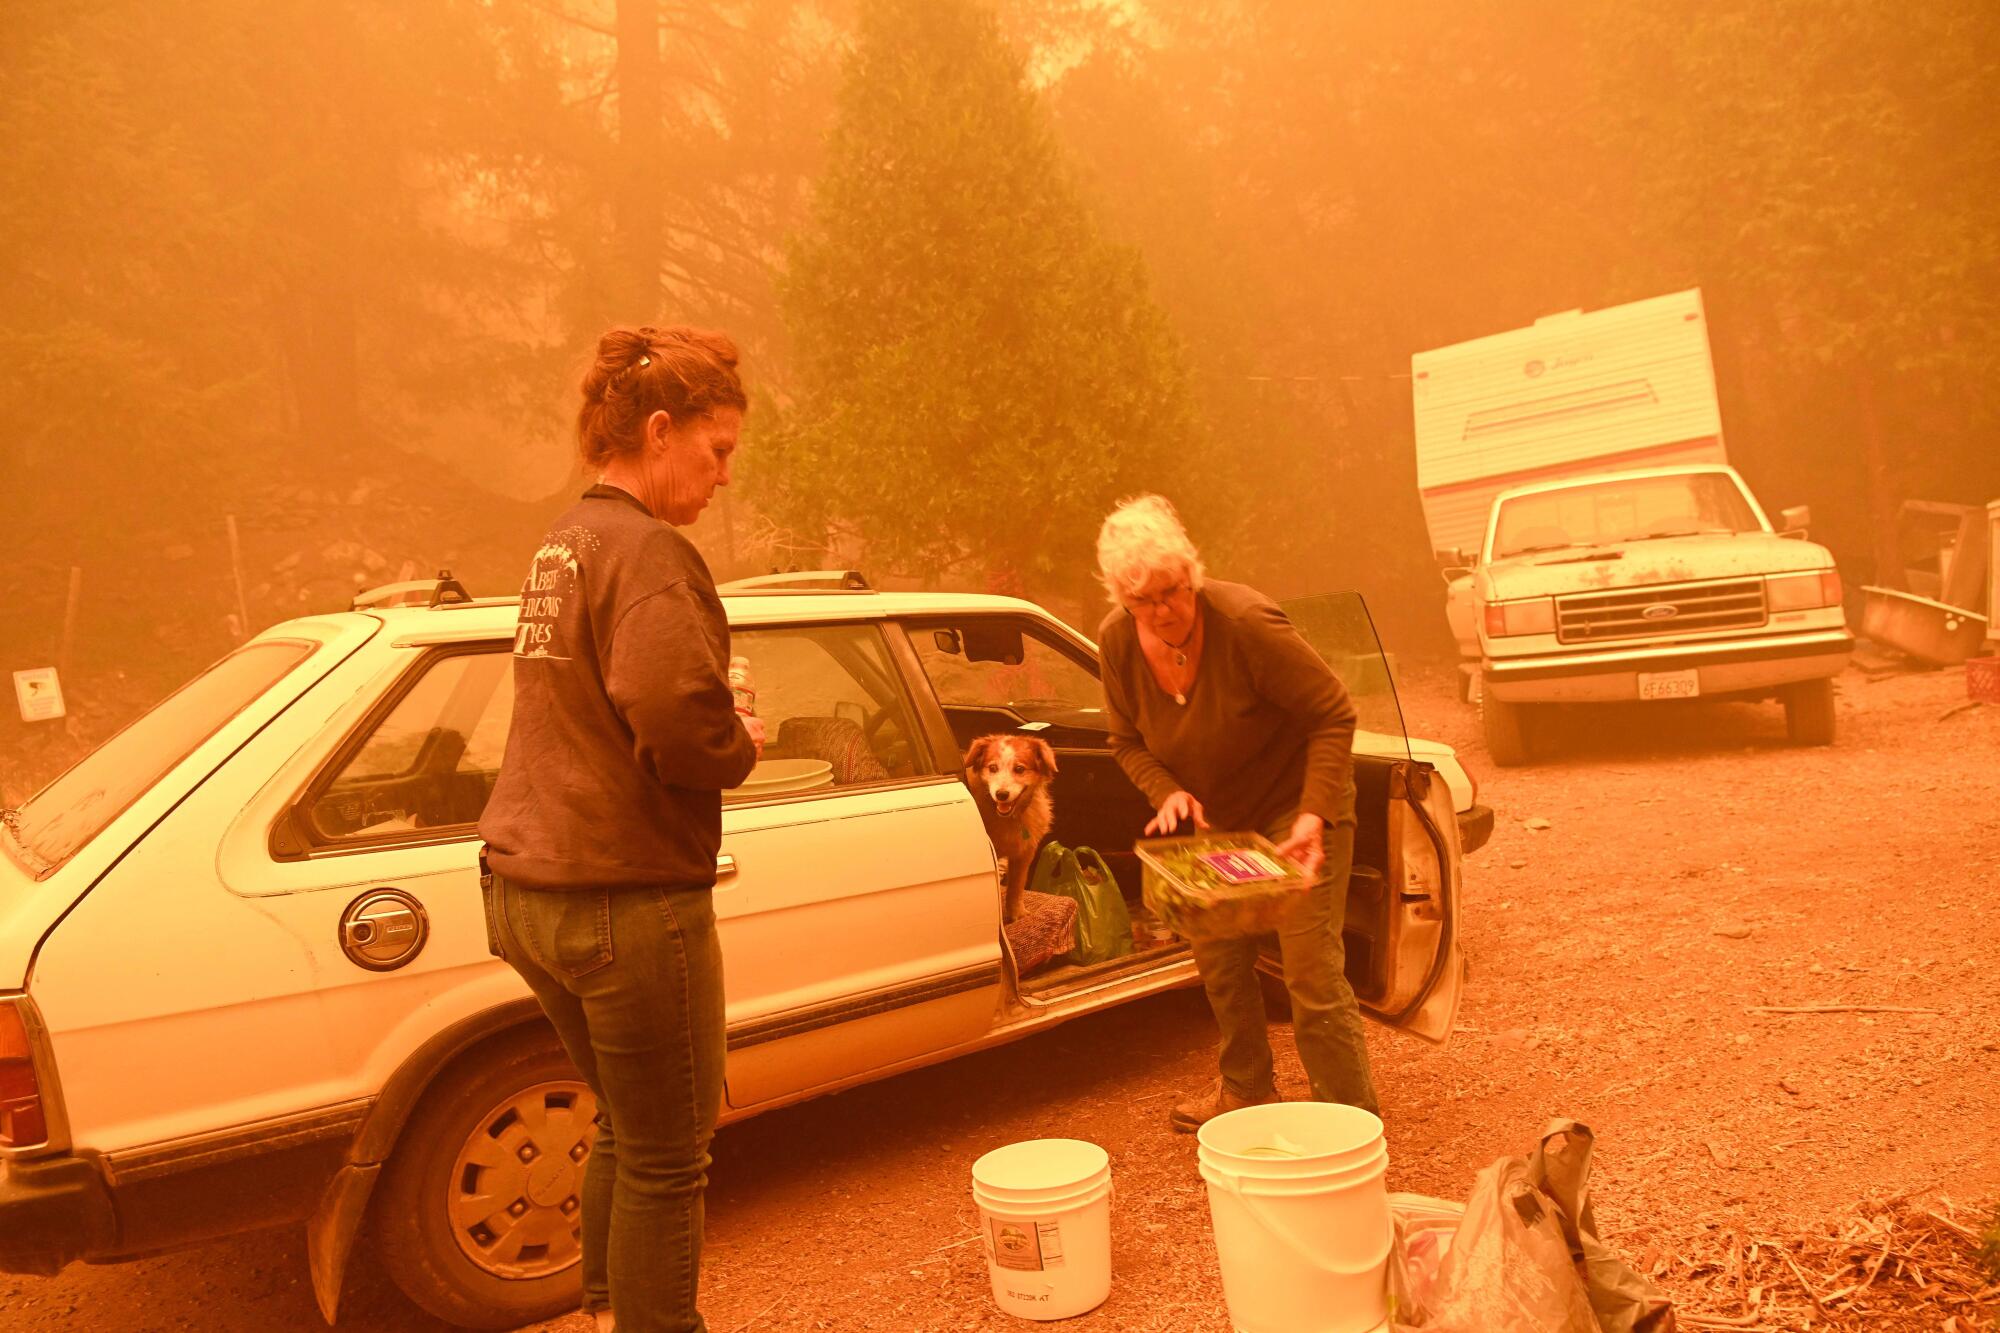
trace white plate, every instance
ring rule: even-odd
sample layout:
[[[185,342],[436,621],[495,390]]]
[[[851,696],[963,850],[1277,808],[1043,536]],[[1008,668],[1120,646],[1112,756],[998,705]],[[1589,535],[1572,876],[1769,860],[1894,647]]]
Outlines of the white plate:
[[[1643,700],[1690,698],[1698,697],[1700,692],[1698,669],[1688,669],[1678,671],[1637,673],[1638,696]]]
[[[759,761],[742,784],[723,793],[724,799],[741,800],[786,793],[811,790],[832,785],[832,770],[829,761],[809,759],[771,759]]]

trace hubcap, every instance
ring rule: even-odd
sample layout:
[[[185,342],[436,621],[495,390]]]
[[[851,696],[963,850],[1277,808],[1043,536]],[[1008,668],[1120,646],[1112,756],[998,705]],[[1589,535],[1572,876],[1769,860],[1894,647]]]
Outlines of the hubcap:
[[[466,1257],[482,1271],[506,1279],[536,1279],[559,1272],[580,1261],[582,1170],[594,1138],[595,1099],[586,1086],[573,1080],[538,1084],[510,1096],[479,1119],[457,1157],[448,1184],[448,1204],[455,1240]]]

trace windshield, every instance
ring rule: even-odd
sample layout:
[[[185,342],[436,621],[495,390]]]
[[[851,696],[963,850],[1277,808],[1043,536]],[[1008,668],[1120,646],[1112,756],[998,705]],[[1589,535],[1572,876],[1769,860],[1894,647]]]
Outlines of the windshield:
[[[79,850],[181,761],[313,651],[313,643],[289,640],[252,643],[231,653],[105,742],[5,817],[0,843],[33,873],[42,876]]]
[[[1491,559],[1581,546],[1688,535],[1762,531],[1762,526],[1734,478],[1726,473],[1707,472],[1645,477],[1608,478],[1602,482],[1525,495],[1502,501],[1496,516]]]
[[[1284,601],[1280,606],[1297,630],[1339,677],[1355,704],[1358,716],[1356,748],[1375,753],[1407,754],[1406,733],[1390,665],[1382,651],[1366,605],[1358,592],[1340,592]],[[1380,739],[1378,744],[1368,744],[1371,737]]]

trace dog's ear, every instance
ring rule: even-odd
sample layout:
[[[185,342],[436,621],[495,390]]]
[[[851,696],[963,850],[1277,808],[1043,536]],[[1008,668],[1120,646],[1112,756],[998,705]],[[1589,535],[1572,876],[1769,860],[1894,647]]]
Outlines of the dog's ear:
[[[985,762],[989,753],[995,744],[995,738],[989,735],[975,738],[965,753],[963,764],[968,772],[976,772]]]
[[[1033,736],[1029,741],[1030,748],[1039,766],[1047,776],[1054,776],[1057,772],[1057,763],[1053,749],[1047,741]]]

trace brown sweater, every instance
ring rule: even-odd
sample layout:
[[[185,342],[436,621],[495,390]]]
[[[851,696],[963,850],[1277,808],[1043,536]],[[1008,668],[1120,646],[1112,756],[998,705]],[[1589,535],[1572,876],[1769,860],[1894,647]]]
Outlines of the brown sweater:
[[[1156,807],[1177,789],[1187,790],[1202,803],[1208,823],[1218,831],[1262,831],[1305,810],[1320,815],[1330,826],[1354,823],[1352,744],[1357,712],[1343,685],[1272,601],[1245,585],[1209,580],[1199,592],[1205,640],[1196,676],[1181,706],[1154,678],[1143,656],[1136,625],[1127,611],[1113,610],[1098,632],[1112,751],[1129,777]]]

